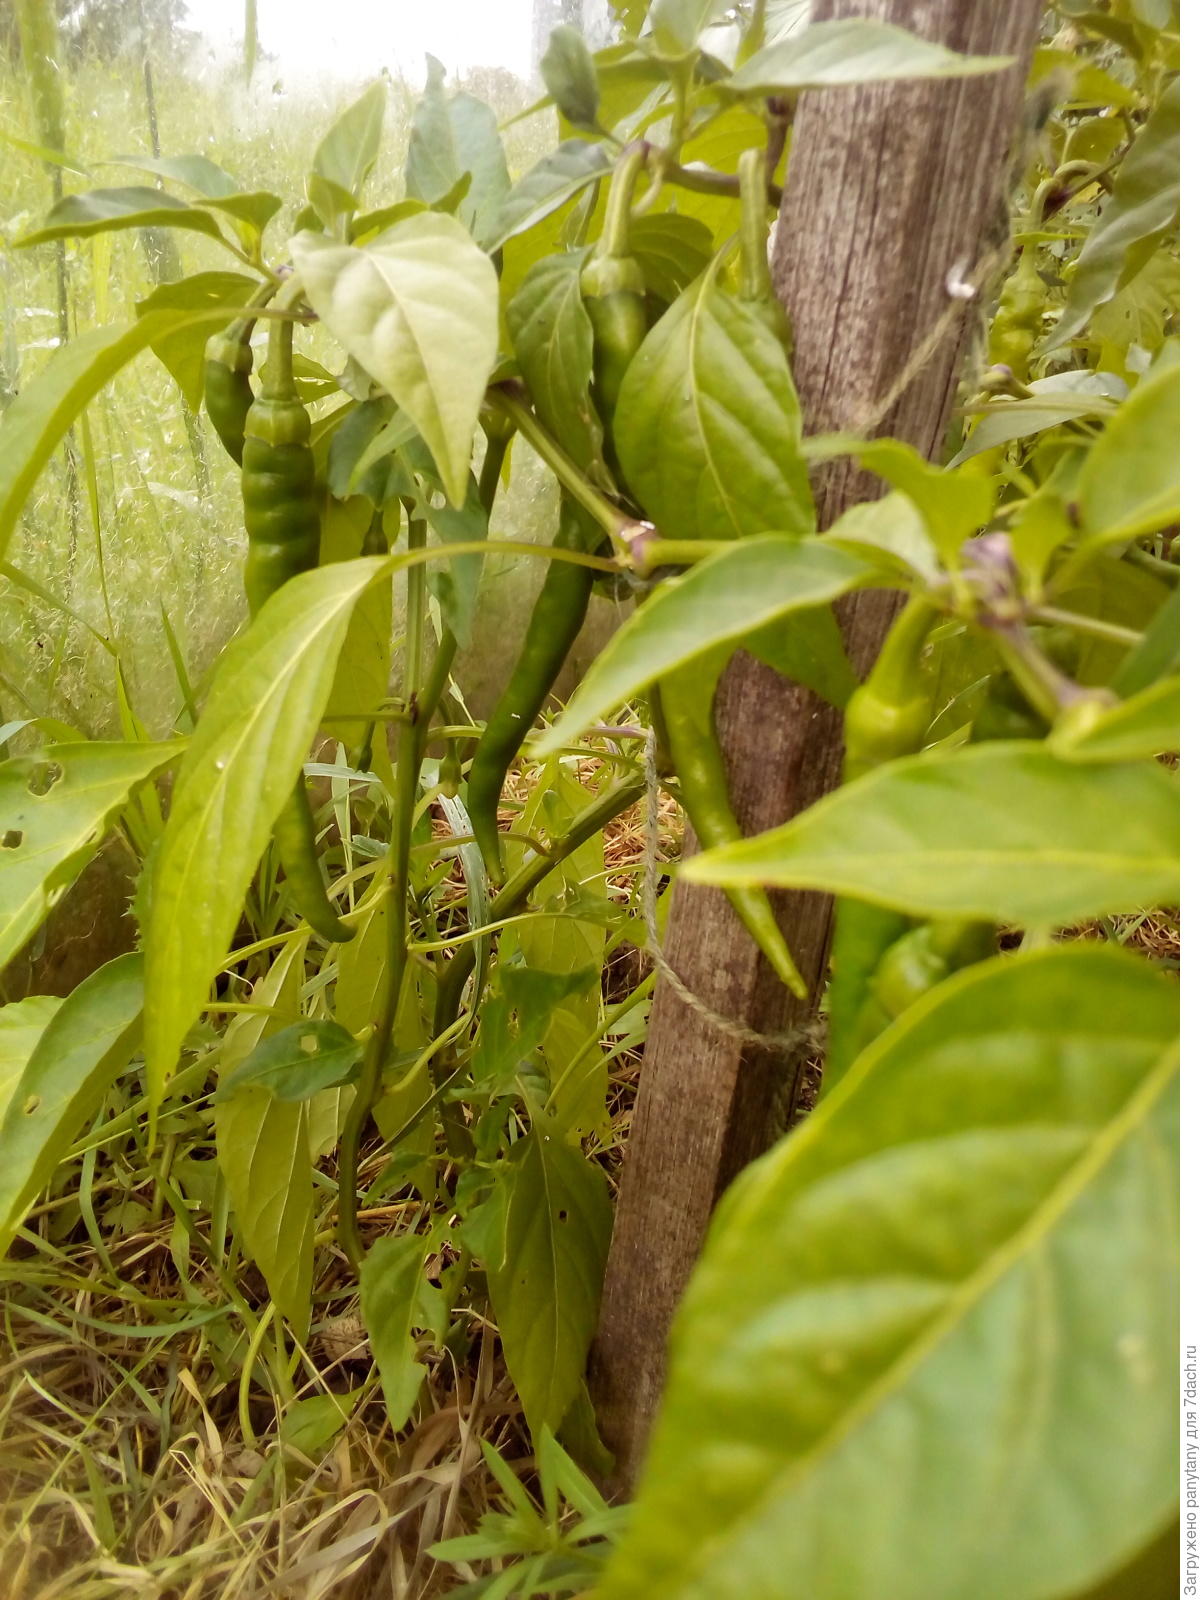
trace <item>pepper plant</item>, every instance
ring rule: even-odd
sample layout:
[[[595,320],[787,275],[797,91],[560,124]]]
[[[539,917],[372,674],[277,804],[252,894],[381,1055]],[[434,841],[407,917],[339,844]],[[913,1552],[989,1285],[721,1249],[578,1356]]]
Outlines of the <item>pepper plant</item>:
[[[795,25],[787,6],[737,6],[716,36],[700,0],[627,7],[630,38],[594,54],[560,28],[542,65],[562,142],[514,183],[491,112],[433,72],[415,116],[404,181],[365,207],[388,94],[375,83],[320,141],[298,210],[194,155],[146,162],[167,184],[68,195],[25,244],[148,225],[190,229],[238,260],[155,291],[132,326],[95,330],[62,351],[9,409],[0,438],[0,545],[65,429],[115,370],[150,346],[207,414],[242,475],[250,617],[170,739],[35,744],[2,766],[0,959],[17,952],[114,823],[140,844],[142,952],[105,966],[58,1007],[27,999],[0,1011],[28,1044],[5,1082],[0,1232],[6,1245],[116,1074],[139,1073],[146,1138],[187,1130],[215,1150],[240,1249],[262,1269],[268,1304],[298,1351],[308,1337],[319,1218],[352,1264],[393,1427],[420,1410],[425,1363],[463,1345],[463,1312],[494,1317],[532,1438],[603,1470],[584,1380],[610,1226],[605,1040],[654,985],[606,1007],[600,973],[618,945],[646,943],[638,912],[606,887],[603,829],[647,797],[646,744],[704,848],[682,871],[723,889],[785,984],[804,987],[766,896],[772,886],[837,895],[824,1085],[818,1109],[729,1193],[678,1319],[668,1394],[628,1534],[597,1589],[601,1596],[869,1594],[885,1554],[894,1593],[954,1597],[979,1581],[1003,1600],[1083,1593],[1154,1541],[1172,1500],[1170,1249],[1174,986],[1125,944],[1130,918],[1177,899],[1177,631],[1177,9],[1130,0],[1067,19],[1034,68],[1056,93],[1017,177],[1011,269],[989,332],[981,320],[956,437],[942,466],[889,439],[806,436],[767,250],[796,95],[839,83],[1002,70],[867,20]],[[740,838],[712,720],[717,680],[740,647],[846,709],[845,783],[801,816],[758,839]],[[515,669],[486,725],[473,720],[453,676],[492,555],[544,558],[547,571]],[[488,537],[517,435],[559,482],[558,530],[548,547]],[[905,606],[864,684],[846,659],[833,602],[865,586],[899,591]],[[885,495],[818,530],[808,469],[847,453],[884,481]],[[559,715],[553,687],[595,593],[629,613]],[[412,1194],[432,1205],[432,1231],[364,1234],[359,1213]],[[303,772],[321,730],[336,742],[329,804],[314,815]],[[532,1516],[531,1555],[495,1593],[555,1593]],[[514,1479],[507,1543],[448,1547],[446,1559],[511,1553],[524,1502]]]

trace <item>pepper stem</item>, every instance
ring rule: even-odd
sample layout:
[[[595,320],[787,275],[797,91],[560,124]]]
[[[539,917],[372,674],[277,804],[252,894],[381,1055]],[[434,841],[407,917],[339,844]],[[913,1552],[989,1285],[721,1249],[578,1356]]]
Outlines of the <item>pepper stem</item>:
[[[760,148],[755,147],[743,151],[738,162],[741,215],[741,299],[752,302],[771,300],[773,293],[767,248],[769,233],[767,206],[767,178],[765,152]]]
[[[647,149],[645,141],[637,141],[624,149],[614,168],[606,209],[602,233],[595,252],[597,257],[624,259],[630,255],[629,231],[633,199],[639,178],[646,163]]]
[[[285,401],[297,399],[293,370],[293,323],[290,318],[282,317],[271,320],[268,338],[267,358],[261,373],[261,394],[264,399]]]

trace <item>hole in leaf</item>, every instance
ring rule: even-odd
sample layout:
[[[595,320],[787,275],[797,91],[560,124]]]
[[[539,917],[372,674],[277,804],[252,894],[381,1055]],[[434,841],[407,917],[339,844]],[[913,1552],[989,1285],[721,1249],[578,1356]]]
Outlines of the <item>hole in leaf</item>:
[[[0,849],[15,850],[22,844],[24,837],[23,831],[19,829],[8,829],[0,838]]]
[[[28,791],[34,796],[44,796],[63,776],[63,769],[58,762],[43,762],[34,767],[27,782]]]
[[[568,1218],[568,1213],[566,1209],[560,1209],[558,1212],[558,1220],[565,1223]]]
[[[315,1034],[306,1034],[301,1037],[299,1041],[299,1047],[302,1052],[311,1055],[316,1053],[319,1049],[319,1041]]]

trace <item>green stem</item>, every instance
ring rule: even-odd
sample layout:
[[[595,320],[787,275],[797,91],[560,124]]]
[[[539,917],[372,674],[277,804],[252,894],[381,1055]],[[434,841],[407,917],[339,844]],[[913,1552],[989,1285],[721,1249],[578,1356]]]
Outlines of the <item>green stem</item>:
[[[484,459],[481,467],[479,481],[479,491],[480,499],[486,513],[490,516],[493,509],[496,495],[511,435],[507,436],[488,436]]]
[[[500,921],[519,909],[536,886],[587,840],[636,802],[644,791],[644,779],[640,771],[600,797],[579,813],[574,823],[545,853],[522,865],[497,893],[492,903],[493,921]],[[475,964],[475,948],[473,944],[462,945],[439,976],[433,1031],[438,1035],[451,1026],[457,1012],[462,992]],[[436,1058],[432,1064],[435,1083],[445,1076],[449,1068],[444,1060]]]
[[[742,152],[738,162],[738,176],[741,188],[741,299],[754,302],[770,300],[773,294],[767,251],[769,224],[766,196],[766,166],[764,150],[753,147]]]
[[[993,626],[989,631],[1006,668],[1028,701],[1047,722],[1053,723],[1063,709],[1082,693],[1076,684],[1060,672],[1020,625]]]
[[[741,186],[738,177],[700,164],[683,165],[674,160],[663,165],[663,174],[666,181],[693,192],[736,198],[740,195]],[[766,188],[768,203],[777,208],[782,202],[782,188],[772,181]]]
[[[629,232],[634,193],[646,162],[647,152],[644,141],[636,141],[623,151],[614,168],[606,208],[602,233],[595,252],[598,257],[625,259],[631,255]]]
[[[1144,637],[1140,632],[1097,618],[1051,607],[1039,607],[1031,613],[1033,620],[1052,625],[1059,625],[1109,641],[1127,648],[1139,645]]]
[[[429,698],[423,715],[420,700],[420,675],[424,636],[425,570],[423,563],[408,568],[406,604],[406,646],[405,685],[410,709],[409,720],[399,727],[387,887],[384,903],[387,959],[383,991],[364,1055],[362,1071],[339,1144],[339,1239],[350,1261],[359,1268],[365,1255],[357,1223],[357,1183],[362,1135],[381,1088],[383,1070],[394,1029],[409,952],[407,901],[416,793],[425,732],[437,697]],[[409,549],[425,548],[427,525],[418,518],[409,522]]]
[[[1178,564],[1163,559],[1136,545],[1131,545],[1124,552],[1123,559],[1130,564],[1140,568],[1152,576],[1173,587],[1178,586],[1180,581],[1180,568]]]
[[[639,575],[645,576],[664,566],[692,566],[709,557],[729,549],[729,540],[677,540],[650,538],[638,544],[635,569]]]
[[[488,391],[488,396],[497,408],[510,418],[536,452],[551,469],[567,491],[617,546],[624,531],[633,521],[593,486],[563,448],[536,419],[528,406],[508,384],[502,384]]]

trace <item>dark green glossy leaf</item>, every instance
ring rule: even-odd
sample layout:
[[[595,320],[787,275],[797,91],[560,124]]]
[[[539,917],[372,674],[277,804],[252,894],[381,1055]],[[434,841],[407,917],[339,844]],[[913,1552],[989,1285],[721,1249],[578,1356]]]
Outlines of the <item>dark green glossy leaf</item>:
[[[684,865],[684,875],[699,882],[811,888],[852,896],[922,917],[948,916],[1003,922],[1065,926],[1095,916],[1174,903],[1178,895],[1178,788],[1171,774],[1154,764],[1082,766],[1060,761],[1037,742],[1002,741],[949,751],[933,751],[887,764],[825,797],[792,821],[753,839],[702,854]]]
[[[222,1078],[215,1100],[226,1101],[240,1089],[250,1086],[265,1088],[279,1101],[303,1101],[327,1088],[347,1083],[354,1077],[362,1055],[362,1045],[336,1023],[322,1020],[307,1020],[291,1024],[263,1039],[235,1069]]]
[[[664,536],[674,539],[731,539],[770,531],[803,534],[815,530],[815,515],[805,467],[800,451],[801,412],[785,351],[750,308],[723,290],[712,270],[677,299],[644,340],[625,375],[613,425],[617,454],[633,494]]]
[[[593,328],[580,291],[580,276],[587,252],[575,251],[565,255],[550,255],[535,265],[508,306],[506,315],[513,349],[540,418],[581,468],[605,481],[608,477],[603,465],[603,430],[589,393],[593,361]]]
[[[988,961],[940,985],[883,1034],[804,1123],[738,1179],[721,1204],[673,1329],[667,1388],[626,1540],[597,1589],[597,1600],[792,1600],[798,1595],[873,1600],[885,1570],[888,1600],[1033,1600],[1080,1594],[1134,1555],[1164,1524],[1178,1492],[1175,1396],[1177,990],[1138,958],[1098,946],[1073,945]]]
[[[532,1132],[514,1143],[500,1172],[504,1204],[498,1259],[488,1264],[488,1283],[507,1366],[534,1434],[544,1425],[555,1430],[582,1384],[587,1351],[594,1333],[611,1224],[611,1208],[603,1173],[577,1149],[546,1131],[539,1121]]]

